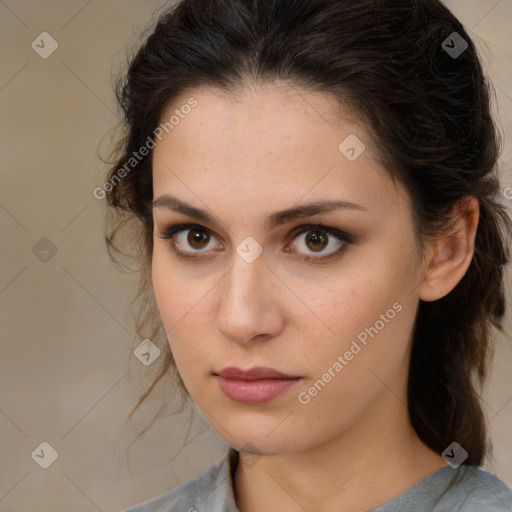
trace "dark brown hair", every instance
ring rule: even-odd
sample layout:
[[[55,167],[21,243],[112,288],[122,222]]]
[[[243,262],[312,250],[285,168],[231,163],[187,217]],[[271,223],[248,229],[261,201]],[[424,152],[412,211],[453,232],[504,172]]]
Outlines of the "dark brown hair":
[[[155,131],[165,110],[178,97],[199,87],[214,87],[233,94],[247,84],[284,83],[302,90],[330,93],[352,112],[369,133],[378,159],[391,178],[409,193],[419,245],[448,226],[453,205],[471,196],[479,200],[480,214],[473,259],[464,277],[448,295],[434,302],[420,302],[414,332],[408,389],[408,405],[411,422],[422,441],[439,454],[455,439],[469,454],[465,464],[481,465],[488,449],[485,420],[479,396],[492,351],[492,326],[502,329],[504,310],[504,266],[508,263],[511,222],[498,197],[500,190],[496,167],[502,143],[491,115],[490,100],[491,86],[484,74],[475,45],[460,22],[439,0],[182,0],[166,10],[132,59],[116,90],[126,132],[118,145],[114,164],[110,169],[106,193],[110,213],[107,240],[111,255],[122,250],[117,234],[129,228],[141,275],[139,333],[152,326],[143,336],[159,340],[165,355],[160,372],[135,406],[134,411],[169,371],[176,373],[171,353],[160,325],[150,283],[153,225],[151,203],[153,198],[151,151],[119,179],[119,170],[140,148],[155,140]],[[464,41],[467,46],[459,56],[448,50],[463,47]]]

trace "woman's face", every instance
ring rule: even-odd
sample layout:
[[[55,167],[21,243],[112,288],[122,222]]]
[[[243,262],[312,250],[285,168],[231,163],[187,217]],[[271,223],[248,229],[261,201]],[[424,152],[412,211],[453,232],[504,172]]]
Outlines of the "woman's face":
[[[154,245],[152,272],[154,292],[177,367],[191,397],[219,435],[237,449],[270,454],[298,452],[321,445],[351,429],[363,432],[389,424],[389,411],[406,403],[406,384],[411,336],[416,312],[421,271],[407,195],[392,184],[375,161],[371,141],[360,127],[336,116],[337,105],[329,95],[275,86],[266,89],[256,88],[236,97],[211,89],[198,89],[183,97],[161,118],[165,122],[178,109],[179,121],[158,142],[153,155],[154,207]],[[243,371],[260,368],[272,369],[245,375],[223,370],[237,368]],[[172,238],[162,238],[172,225],[194,224],[179,228]],[[307,206],[321,202],[339,203],[325,209]],[[182,108],[192,96],[198,103],[192,108]]]

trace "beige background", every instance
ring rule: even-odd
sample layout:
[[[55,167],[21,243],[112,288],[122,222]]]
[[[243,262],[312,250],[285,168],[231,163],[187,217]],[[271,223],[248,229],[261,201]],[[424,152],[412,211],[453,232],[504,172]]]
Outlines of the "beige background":
[[[155,496],[198,474],[221,456],[226,447],[199,419],[181,453],[177,453],[185,438],[186,414],[164,418],[129,448],[129,443],[161,404],[156,397],[137,414],[133,423],[124,420],[157,365],[143,366],[131,350],[142,340],[133,337],[133,323],[129,308],[136,277],[119,273],[108,259],[103,240],[104,202],[93,197],[92,190],[103,183],[105,169],[98,158],[98,150],[105,156],[109,134],[117,119],[111,78],[123,62],[126,46],[135,45],[162,3],[156,0],[47,0],[0,0],[1,66],[0,70],[1,154],[0,224],[2,232],[0,280],[1,342],[0,371],[0,511],[113,511]],[[512,145],[512,42],[510,31],[512,0],[454,0],[447,2],[477,40],[496,86],[500,125],[508,141],[503,156],[504,186],[512,184],[510,168]],[[512,487],[512,341],[510,335],[500,337],[488,390],[485,395],[489,423],[495,445],[494,456],[484,465]],[[58,453],[58,459],[45,470],[30,456],[42,442],[48,442]],[[58,42],[58,49],[45,60],[30,45],[43,32],[47,32]],[[507,328],[512,331],[512,314],[509,310]]]

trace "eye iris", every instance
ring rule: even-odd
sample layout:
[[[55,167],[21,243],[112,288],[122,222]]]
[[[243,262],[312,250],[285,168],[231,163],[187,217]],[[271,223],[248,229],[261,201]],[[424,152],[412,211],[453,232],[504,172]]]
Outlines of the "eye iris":
[[[326,247],[328,243],[328,240],[324,233],[317,231],[309,231],[306,237],[305,241],[309,248],[316,251],[319,251]],[[310,247],[309,243],[312,243],[314,247]]]
[[[195,248],[202,248],[209,243],[209,235],[206,231],[197,229],[191,229],[187,237],[187,240],[190,245]],[[204,242],[204,245],[200,245]]]

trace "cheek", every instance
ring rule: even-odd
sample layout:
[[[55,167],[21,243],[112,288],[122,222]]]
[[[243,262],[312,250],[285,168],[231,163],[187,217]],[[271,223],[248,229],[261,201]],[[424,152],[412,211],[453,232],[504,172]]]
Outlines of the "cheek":
[[[187,373],[186,368],[191,365],[195,365],[195,361],[207,361],[206,354],[207,340],[205,334],[209,325],[211,330],[211,312],[209,308],[208,292],[214,283],[204,282],[172,267],[171,260],[166,252],[160,248],[155,248],[152,260],[152,283],[158,310],[166,332],[169,344],[180,373]]]
[[[161,249],[155,247],[153,252],[152,261],[152,285],[158,309],[167,331],[172,325],[169,321],[177,304],[176,295],[176,291],[178,283],[175,282],[175,275],[171,270],[169,265],[165,263],[165,259]]]
[[[188,291],[184,292],[184,283],[178,272],[173,271],[169,257],[165,255],[165,251],[157,248],[153,251],[152,266],[152,282],[154,294],[159,313],[176,363],[181,359],[180,352],[180,346],[184,345],[177,343],[179,334],[187,320],[188,301],[190,295]]]
[[[152,260],[152,283],[156,301],[162,319],[166,325],[166,330],[187,321],[187,317],[195,314],[195,310],[202,300],[206,300],[202,284],[198,279],[191,275],[190,276],[183,270],[183,266],[176,265],[175,258],[170,258],[169,251],[166,247],[155,247]]]
[[[302,324],[301,331],[308,333],[304,345],[307,353],[304,360],[314,368],[314,373],[323,372],[335,362],[338,356],[342,356],[351,349],[352,344],[355,340],[361,348],[357,355],[349,356],[350,360],[364,361],[367,357],[361,357],[366,350],[365,341],[372,339],[366,329],[373,327],[376,322],[381,320],[379,316],[391,308],[393,303],[386,293],[380,293],[371,281],[360,282],[348,286],[346,282],[342,286],[327,293],[323,296],[321,301],[311,302],[311,309],[316,315],[296,315],[296,321]],[[374,338],[383,338],[390,330],[391,320]],[[356,366],[351,361],[350,366]],[[376,331],[370,331],[373,335]],[[357,346],[352,350],[358,350]]]
[[[302,355],[308,377],[303,387],[297,391],[302,393],[297,399],[306,412],[318,420],[315,425],[330,425],[338,429],[338,422],[350,422],[370,406],[383,393],[392,392],[399,397],[402,393],[393,383],[395,379],[407,365],[408,348],[416,311],[414,301],[384,286],[379,287],[369,277],[365,280],[346,288],[341,292],[335,289],[329,294],[330,299],[318,304],[318,313],[334,332],[315,336],[313,327],[309,327],[310,337],[304,344]],[[335,413],[332,409],[332,403],[341,405]]]
[[[410,293],[416,282],[414,259],[412,254],[400,253],[400,247],[380,248],[378,261],[371,253],[368,257],[360,258],[346,265],[347,272],[340,271],[338,276],[332,275],[328,286],[322,287],[320,292],[313,295],[305,287],[302,291],[304,301],[315,314],[309,313],[296,319],[302,324],[301,332],[308,332],[304,345],[307,352],[306,359],[315,373],[323,372],[335,362],[337,357],[350,350],[354,341],[360,346],[361,350],[354,346],[352,351],[359,351],[355,355],[348,354],[352,359],[348,365],[355,371],[355,367],[364,366],[367,372],[369,367],[393,365],[395,361],[400,361],[407,349],[414,323],[417,305],[414,294]]]
[[[360,330],[379,319],[379,315],[387,310],[401,295],[395,284],[390,282],[388,273],[382,270],[377,272],[362,268],[350,271],[350,275],[344,274],[342,270],[337,278],[334,274],[329,281],[329,287],[325,287],[319,290],[316,286],[314,295],[306,288],[297,293],[308,308],[308,314],[297,318],[300,322],[305,323],[322,330],[318,332],[323,334],[345,338],[355,336]]]

